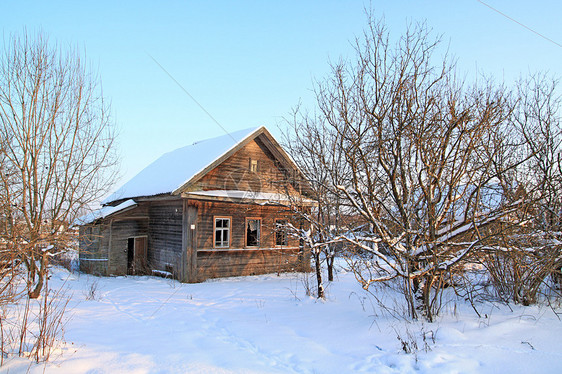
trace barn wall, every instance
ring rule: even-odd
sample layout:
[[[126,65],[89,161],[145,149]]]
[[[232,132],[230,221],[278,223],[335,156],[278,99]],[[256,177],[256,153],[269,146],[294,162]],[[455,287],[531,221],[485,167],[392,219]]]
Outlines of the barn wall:
[[[182,244],[182,214],[183,210],[182,199],[170,201],[153,201],[150,206],[149,211],[149,231],[148,254],[148,262],[152,269],[172,272],[177,273],[181,266]]]

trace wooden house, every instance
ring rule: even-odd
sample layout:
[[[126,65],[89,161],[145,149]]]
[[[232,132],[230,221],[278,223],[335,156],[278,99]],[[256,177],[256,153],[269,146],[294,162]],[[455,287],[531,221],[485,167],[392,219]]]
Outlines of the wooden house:
[[[264,127],[237,132],[195,143],[163,155],[133,178],[105,200],[101,209],[80,219],[80,267],[82,271],[107,275],[141,274],[156,273],[171,275],[184,282],[199,282],[209,278],[248,275],[298,270],[309,271],[310,261],[300,242],[287,234],[287,223],[298,226],[291,213],[293,208],[308,209],[316,203],[308,198],[310,187],[291,158]]]

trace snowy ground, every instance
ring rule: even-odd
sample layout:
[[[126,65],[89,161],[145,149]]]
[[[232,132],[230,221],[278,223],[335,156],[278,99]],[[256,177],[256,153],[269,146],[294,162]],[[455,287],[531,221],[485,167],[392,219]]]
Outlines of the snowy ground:
[[[66,345],[60,349],[48,364],[35,365],[22,358],[11,359],[0,371],[12,373],[205,373],[438,373],[558,373],[562,364],[562,323],[549,307],[525,307],[496,304],[479,305],[485,316],[479,318],[465,302],[451,299],[436,323],[408,323],[397,319],[380,309],[361,289],[351,274],[341,270],[336,281],[329,286],[327,301],[319,301],[304,294],[305,274],[270,275],[224,279],[197,284],[183,284],[156,277],[125,277],[103,278],[69,273],[62,269],[57,269],[50,282],[51,287],[60,286],[65,279],[68,295],[72,295],[67,314],[70,318],[65,329]],[[404,354],[398,336],[408,343],[415,339],[419,350],[414,354]],[[97,283],[96,300],[86,300],[89,288]]]

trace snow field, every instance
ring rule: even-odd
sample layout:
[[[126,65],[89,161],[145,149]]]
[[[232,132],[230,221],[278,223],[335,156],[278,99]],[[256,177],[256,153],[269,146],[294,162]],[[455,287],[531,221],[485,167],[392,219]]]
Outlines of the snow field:
[[[69,319],[65,328],[66,343],[48,364],[35,365],[25,358],[13,358],[2,370],[12,373],[219,373],[557,373],[562,362],[562,323],[548,306],[522,307],[488,303],[478,306],[483,317],[479,318],[468,304],[449,293],[442,314],[435,323],[409,322],[385,311],[357,283],[352,274],[340,268],[336,281],[327,286],[327,299],[323,301],[305,295],[303,278],[313,275],[297,274],[268,275],[221,279],[198,284],[184,284],[156,277],[114,277],[100,278],[83,274],[72,274],[56,267],[49,285],[54,288],[64,286],[71,297],[67,312]],[[379,290],[388,307],[399,311],[401,296],[385,287]],[[405,354],[398,336],[406,343],[418,345],[414,353]],[[94,300],[86,300],[93,283],[97,288]]]

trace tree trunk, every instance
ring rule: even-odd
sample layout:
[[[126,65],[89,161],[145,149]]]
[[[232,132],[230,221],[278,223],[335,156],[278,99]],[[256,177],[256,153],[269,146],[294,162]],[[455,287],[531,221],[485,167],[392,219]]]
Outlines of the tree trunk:
[[[428,322],[433,322],[433,315],[431,305],[431,291],[433,283],[433,275],[426,275],[423,283],[422,292],[422,300],[421,298],[422,303],[421,307]]]
[[[417,320],[416,298],[415,299],[414,284],[415,282],[408,278],[404,278],[404,285],[405,289],[404,293],[408,307],[408,309],[410,316],[413,320]]]
[[[41,293],[45,279],[47,275],[48,254],[45,250],[41,257],[41,266],[37,274],[38,278],[37,283],[32,292],[30,287],[28,295],[32,299],[37,299]]]
[[[317,283],[318,292],[317,293],[317,298],[324,298],[324,289],[322,283],[321,265],[320,260],[320,251],[318,251],[314,250],[313,253],[315,264]]]
[[[30,291],[28,293],[29,298],[33,299],[37,299],[39,296],[40,295],[44,280],[44,278],[41,271],[38,274],[38,280],[36,285],[34,289],[31,292],[31,288]]]
[[[334,280],[333,271],[334,256],[330,254],[327,254],[326,256],[326,260],[328,276],[328,281],[332,282]]]

